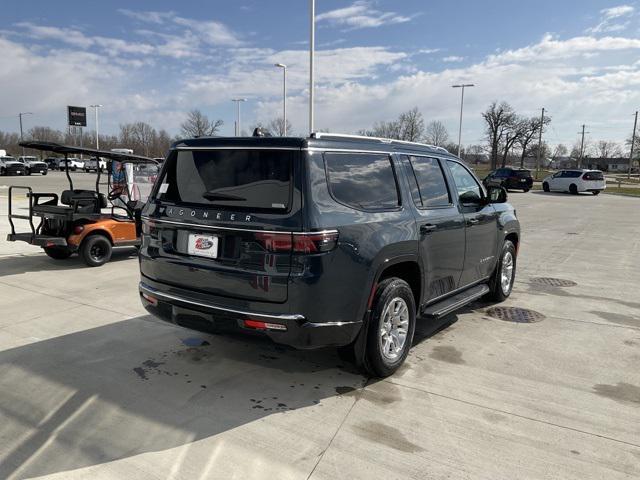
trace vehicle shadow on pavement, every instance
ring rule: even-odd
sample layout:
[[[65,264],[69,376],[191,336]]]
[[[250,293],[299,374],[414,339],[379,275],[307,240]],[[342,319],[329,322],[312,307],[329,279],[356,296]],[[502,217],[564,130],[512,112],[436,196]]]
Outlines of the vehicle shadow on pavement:
[[[295,351],[253,337],[221,336],[199,333],[162,323],[147,315],[131,319],[25,345],[0,352],[0,477],[34,477],[86,467],[181,446],[192,448],[195,442],[226,432],[225,440],[215,439],[221,449],[236,441],[242,445],[243,436],[259,433],[255,443],[274,441],[255,424],[243,435],[238,428],[272,415],[285,415],[280,422],[271,422],[268,431],[286,436],[299,435],[303,444],[309,435],[303,431],[291,432],[285,417],[302,408],[311,408],[310,414],[330,418],[333,408],[353,401],[346,394],[364,386],[368,378],[352,371],[338,359],[335,350]],[[324,399],[339,397],[336,401],[323,405]],[[246,455],[259,453],[247,446]],[[193,464],[188,470],[199,478]]]
[[[39,253],[31,255],[11,255],[0,257],[0,277],[14,275],[29,272],[70,270],[91,268],[76,254],[67,259],[61,260],[55,260],[48,257],[43,251]],[[137,256],[137,249],[130,247],[114,248],[110,263],[128,260]]]

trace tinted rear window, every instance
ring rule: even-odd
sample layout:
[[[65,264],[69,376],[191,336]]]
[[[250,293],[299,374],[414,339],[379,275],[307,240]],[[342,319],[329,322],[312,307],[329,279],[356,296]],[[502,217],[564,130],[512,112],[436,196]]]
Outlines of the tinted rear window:
[[[527,178],[531,177],[531,172],[528,170],[518,170],[513,172],[514,175],[519,178]]]
[[[291,203],[292,168],[295,151],[267,150],[238,150],[188,150],[173,152],[168,159],[164,175],[158,190],[158,199],[178,204],[202,204],[237,209],[286,211]]]
[[[396,180],[390,157],[384,154],[349,154],[325,153],[324,157],[329,186],[332,196],[340,203],[362,210],[377,210],[392,209],[399,206],[399,200]]]
[[[442,170],[438,160],[434,158],[420,157],[413,156],[409,157],[404,156],[403,159],[408,162],[409,179],[412,192],[415,201],[418,206],[429,207],[445,206],[451,204],[449,194]]]
[[[583,179],[588,180],[603,180],[604,178],[603,173],[599,171],[594,171],[592,172],[587,172],[583,175]]]

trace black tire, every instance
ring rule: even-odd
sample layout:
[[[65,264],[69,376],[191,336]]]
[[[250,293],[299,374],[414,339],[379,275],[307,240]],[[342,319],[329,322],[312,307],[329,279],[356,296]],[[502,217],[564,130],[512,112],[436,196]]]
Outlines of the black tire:
[[[529,192],[531,190],[528,188],[524,188],[523,191],[525,193]]]
[[[25,169],[25,174],[26,176],[30,176],[31,174],[31,170],[29,169]]]
[[[550,188],[548,182],[543,182],[543,186],[542,184],[543,190],[545,192],[550,192]]]
[[[371,375],[377,377],[386,377],[393,374],[404,362],[412,345],[416,320],[416,309],[413,293],[408,283],[397,277],[384,279],[377,287],[367,330],[366,347],[364,354],[364,366]],[[406,331],[402,344],[398,351],[390,352],[393,348],[392,344],[396,341],[401,341],[402,335],[397,336],[398,340],[393,335],[393,321],[384,322],[385,318],[389,318],[389,309],[399,307],[399,316],[398,321],[402,321],[403,307],[406,308],[405,315],[406,327],[402,330]],[[388,344],[383,339],[383,335],[390,340]],[[385,345],[389,349],[385,355]],[[386,330],[386,334],[381,331]]]
[[[594,190],[596,191],[592,191],[593,196],[594,195],[597,195],[601,192],[598,190]]]
[[[58,260],[62,260],[66,259],[70,257],[72,253],[68,248],[64,247],[44,247],[44,252],[45,250],[46,255],[53,259]]]
[[[492,300],[499,302],[503,301],[510,296],[514,283],[516,272],[516,249],[514,244],[509,240],[505,240],[499,259],[489,284],[490,290],[488,297]],[[510,279],[508,285],[503,284],[502,277],[503,269],[508,268],[509,263],[508,258],[510,257],[511,268]]]
[[[569,188],[569,190],[571,194],[576,195],[578,194],[578,190],[576,185],[575,184],[571,184]]]
[[[48,172],[48,170],[45,170],[41,172],[42,174],[42,176],[46,176]]]
[[[112,253],[112,246],[110,241],[105,236],[97,234],[99,235],[92,235],[84,239],[80,247],[80,255],[88,266],[93,267],[98,267],[103,265],[110,260]]]

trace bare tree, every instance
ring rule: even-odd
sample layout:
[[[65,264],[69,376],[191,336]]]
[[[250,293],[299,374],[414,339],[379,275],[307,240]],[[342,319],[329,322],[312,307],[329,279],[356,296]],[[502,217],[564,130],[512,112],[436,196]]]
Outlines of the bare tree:
[[[523,167],[524,163],[524,159],[529,153],[529,146],[532,141],[538,138],[540,130],[551,123],[551,117],[547,116],[544,117],[544,121],[541,125],[541,119],[536,116],[523,120],[522,131],[518,141],[518,143],[521,149],[521,153],[520,166]]]
[[[503,139],[501,143],[502,149],[502,160],[501,165],[504,169],[506,165],[509,153],[512,149],[520,140],[525,133],[528,127],[528,123],[526,119],[521,118],[514,114],[510,122],[506,123],[503,132]]]
[[[552,158],[554,161],[561,157],[567,156],[568,150],[568,148],[563,144],[557,144],[555,148],[552,155]]]
[[[513,122],[515,115],[513,109],[508,103],[504,102],[498,104],[495,100],[482,115],[486,123],[486,133],[490,151],[491,169],[495,169],[497,166],[498,155],[500,144],[504,137],[506,131]]]
[[[425,128],[423,116],[416,106],[414,108],[404,113],[400,114],[398,121],[400,128],[400,139],[405,141],[420,142],[424,137]]]
[[[425,130],[425,141],[430,144],[437,146],[442,146],[446,145],[449,140],[449,134],[444,124],[440,121],[435,120],[428,123]]]
[[[600,140],[595,146],[595,154],[600,158],[614,158],[622,156],[622,149],[619,144],[610,141]]]
[[[277,135],[284,136],[285,129],[284,128],[284,122],[283,117],[278,117],[273,119],[269,122],[267,126],[267,130],[273,135]],[[291,133],[292,131],[292,125],[287,118],[286,125],[286,132]]]
[[[375,124],[371,130],[362,130],[358,133],[364,135],[408,141],[418,142],[423,139],[425,130],[423,117],[420,111],[416,107],[406,112],[401,113],[396,121],[383,121]]]
[[[58,143],[63,140],[63,136],[60,131],[44,126],[35,126],[31,128],[26,136],[32,140],[47,142],[53,142]]]
[[[198,109],[194,109],[188,113],[187,118],[181,125],[181,135],[184,137],[191,137],[196,138],[206,136],[214,136],[223,124],[223,121],[219,119],[215,121],[211,120]]]

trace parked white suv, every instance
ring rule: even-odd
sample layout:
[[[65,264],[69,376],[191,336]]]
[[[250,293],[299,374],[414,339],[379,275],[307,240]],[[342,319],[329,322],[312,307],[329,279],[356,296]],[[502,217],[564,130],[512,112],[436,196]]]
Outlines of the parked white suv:
[[[68,158],[68,166],[70,171],[75,171],[79,169],[83,169],[85,164],[85,162],[75,157],[72,157]],[[61,171],[65,171],[65,162],[64,158],[60,160],[59,166]]]
[[[543,179],[542,187],[545,192],[555,191],[568,192],[575,194],[582,192],[590,192],[594,195],[597,195],[606,188],[606,182],[602,171],[598,170],[576,169],[570,169],[568,170],[561,170]]]

